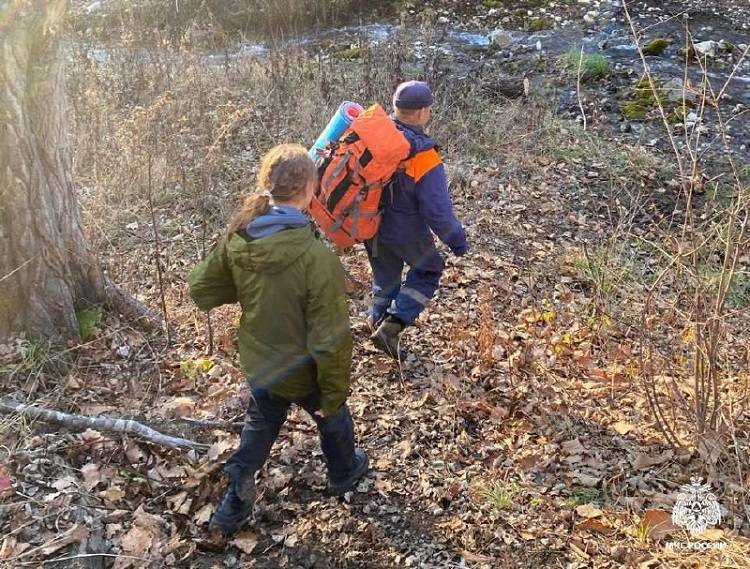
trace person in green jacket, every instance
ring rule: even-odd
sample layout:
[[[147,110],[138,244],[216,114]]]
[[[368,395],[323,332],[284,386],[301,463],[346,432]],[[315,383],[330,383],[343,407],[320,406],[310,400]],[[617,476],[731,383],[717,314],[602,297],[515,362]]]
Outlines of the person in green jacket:
[[[338,257],[319,240],[305,213],[318,181],[314,165],[303,146],[285,143],[273,148],[263,158],[258,176],[257,191],[249,196],[231,220],[226,234],[205,259],[194,268],[189,277],[190,295],[201,310],[207,310],[225,304],[238,302],[242,309],[239,330],[239,350],[241,363],[251,385],[251,396],[239,447],[223,467],[230,477],[221,502],[209,523],[209,531],[220,530],[226,537],[236,532],[251,513],[255,498],[255,474],[265,463],[293,402],[303,407],[316,422],[328,469],[329,489],[335,495],[344,495],[368,470],[368,459],[363,450],[354,447],[354,426],[346,401],[350,385],[352,338],[345,292],[344,272]]]

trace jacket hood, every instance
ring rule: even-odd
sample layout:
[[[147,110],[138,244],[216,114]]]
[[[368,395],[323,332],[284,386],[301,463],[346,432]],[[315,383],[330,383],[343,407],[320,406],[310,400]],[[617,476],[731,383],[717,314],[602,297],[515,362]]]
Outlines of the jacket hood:
[[[231,264],[245,270],[266,273],[279,273],[293,263],[311,247],[315,239],[312,227],[309,223],[302,227],[283,230],[263,238],[253,239],[243,233],[234,233],[227,243],[227,255]]]
[[[300,210],[295,207],[283,205],[274,205],[269,209],[268,213],[258,216],[247,225],[245,230],[248,236],[254,239],[258,239],[266,237],[287,229],[303,227],[309,223],[309,219]]]
[[[427,135],[422,127],[412,125],[408,125],[393,117],[394,122],[410,144],[410,155],[412,156],[420,152],[437,147],[437,144],[434,139]]]

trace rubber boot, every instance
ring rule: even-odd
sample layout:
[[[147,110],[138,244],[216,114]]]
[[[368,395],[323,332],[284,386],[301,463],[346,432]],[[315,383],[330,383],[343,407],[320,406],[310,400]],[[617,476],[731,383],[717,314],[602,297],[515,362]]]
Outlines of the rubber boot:
[[[382,322],[371,336],[371,339],[377,348],[389,355],[395,359],[400,359],[402,355],[399,350],[399,341],[400,335],[404,328],[404,323],[392,316],[387,316]]]

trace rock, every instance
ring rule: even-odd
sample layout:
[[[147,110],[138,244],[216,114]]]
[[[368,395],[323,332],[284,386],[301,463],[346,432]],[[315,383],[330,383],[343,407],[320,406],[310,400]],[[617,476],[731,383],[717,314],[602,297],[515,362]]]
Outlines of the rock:
[[[593,10],[588,12],[584,15],[583,19],[587,24],[591,25],[595,24],[596,20],[596,19],[599,14],[597,11]]]
[[[713,40],[709,40],[694,44],[695,51],[702,56],[714,58],[717,54],[719,47],[719,43]]]
[[[620,125],[620,132],[624,133],[628,133],[631,132],[632,128],[631,124],[627,122],[625,122]]]
[[[656,56],[661,55],[666,48],[670,45],[669,41],[663,38],[656,38],[651,40],[644,45],[642,49],[643,54],[647,56]]]
[[[447,17],[443,16],[442,16],[438,18],[438,23],[444,25],[449,23],[449,19]]]
[[[683,80],[679,78],[673,78],[665,83],[662,87],[663,90],[666,94],[670,102],[675,103],[683,102]],[[684,95],[686,103],[695,103],[697,100],[697,95],[693,91],[685,90]]]
[[[490,43],[494,46],[498,48],[505,48],[511,45],[514,41],[512,35],[508,31],[501,28],[498,28],[489,33],[488,36]]]

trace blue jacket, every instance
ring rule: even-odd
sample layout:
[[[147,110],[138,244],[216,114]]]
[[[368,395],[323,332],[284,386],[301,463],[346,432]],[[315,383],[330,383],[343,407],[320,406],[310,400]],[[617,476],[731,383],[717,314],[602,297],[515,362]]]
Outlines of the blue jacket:
[[[384,209],[382,222],[378,234],[378,239],[387,243],[420,241],[428,237],[431,231],[456,254],[460,255],[466,252],[468,245],[464,228],[454,214],[443,164],[437,151],[435,141],[426,135],[422,128],[404,124],[394,118],[396,125],[410,142],[413,156],[407,161],[405,169],[397,172],[389,186],[385,188],[383,200]]]

